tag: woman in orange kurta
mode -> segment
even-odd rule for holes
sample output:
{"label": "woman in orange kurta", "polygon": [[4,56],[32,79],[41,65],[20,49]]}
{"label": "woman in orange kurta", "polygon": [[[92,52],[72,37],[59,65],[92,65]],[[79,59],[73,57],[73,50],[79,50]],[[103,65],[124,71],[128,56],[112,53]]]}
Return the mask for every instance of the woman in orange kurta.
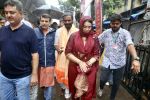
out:
{"label": "woman in orange kurta", "polygon": [[96,76],[98,67],[99,49],[99,43],[97,38],[94,33],[92,29],[92,21],[90,17],[86,16],[86,17],[81,18],[80,23],[80,30],[77,32],[71,35],[67,44],[65,53],[70,61],[69,62],[68,76],[69,82],[69,89],[72,95],[72,100],[77,100],[80,98],[75,99],[76,87],[75,89],[74,83],[76,79],[78,74],[80,73],[78,70],[78,68],[86,75],[88,83],[88,90],[81,96],[81,100],[93,100],[91,99],[95,96],[96,90]]}

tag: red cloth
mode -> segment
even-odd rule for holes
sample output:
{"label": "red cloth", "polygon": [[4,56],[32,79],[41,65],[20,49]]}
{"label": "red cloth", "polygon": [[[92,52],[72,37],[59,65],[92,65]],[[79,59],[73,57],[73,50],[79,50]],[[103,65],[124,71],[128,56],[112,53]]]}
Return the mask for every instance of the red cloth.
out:
{"label": "red cloth", "polygon": [[[97,37],[94,37],[94,34],[91,33],[92,31],[89,33],[91,35],[88,35],[86,44],[84,46],[81,35],[83,33],[79,33],[81,32],[79,29],[79,31],[71,35],[67,44],[65,54],[66,52],[66,56],[69,53],[71,53],[81,60],[86,62],[91,59],[91,58],[95,56],[99,57],[99,43]],[[96,96],[96,77],[98,66],[98,61],[96,61],[91,67],[90,71],[87,73],[86,73],[88,80],[89,88],[88,86],[88,90],[82,97],[81,96],[82,100],[92,100],[92,97]],[[76,90],[74,84],[76,78],[79,72],[78,73],[77,68],[78,64],[75,63],[71,61],[69,63],[68,73],[69,85],[69,89],[72,95],[72,100],[78,100],[74,98],[74,96],[76,92]]]}
{"label": "red cloth", "polygon": [[54,86],[55,82],[54,81],[54,66],[42,67],[42,65],[39,69],[39,83],[40,87],[47,87]]}
{"label": "red cloth", "polygon": [[90,21],[88,22],[93,23],[93,21],[90,16],[85,16],[81,18],[80,21],[79,30],[80,28],[79,32],[80,30],[80,35],[85,37],[89,37],[87,36],[95,34],[93,30],[92,30],[88,33],[84,33],[83,30],[84,25],[85,21]]}

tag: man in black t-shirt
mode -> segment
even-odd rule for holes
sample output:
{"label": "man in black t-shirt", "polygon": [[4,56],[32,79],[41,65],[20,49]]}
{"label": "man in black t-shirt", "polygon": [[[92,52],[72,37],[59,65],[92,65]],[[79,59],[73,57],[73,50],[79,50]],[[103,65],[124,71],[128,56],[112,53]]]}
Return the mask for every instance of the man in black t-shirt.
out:
{"label": "man in black t-shirt", "polygon": [[37,51],[37,38],[35,34],[33,29],[27,26],[21,22],[21,21],[23,17],[22,3],[20,1],[16,0],[9,0],[5,2],[4,7],[4,12],[7,20],[9,21],[10,25],[2,27],[0,30],[0,45],[1,59],[1,63],[0,82],[0,100],[13,100],[17,98],[17,100],[30,100],[30,84],[32,86],[37,84],[38,80],[37,72],[38,64],[39,59]]}

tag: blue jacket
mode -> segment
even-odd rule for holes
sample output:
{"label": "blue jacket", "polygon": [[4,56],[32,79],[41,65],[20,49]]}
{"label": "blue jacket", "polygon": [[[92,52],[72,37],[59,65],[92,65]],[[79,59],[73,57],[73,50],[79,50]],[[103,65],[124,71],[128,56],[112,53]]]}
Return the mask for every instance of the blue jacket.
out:
{"label": "blue jacket", "polygon": [[51,66],[55,66],[55,49],[54,45],[55,35],[56,30],[55,30],[51,28],[50,29],[49,33],[45,36],[44,35],[44,34],[41,30],[40,28],[36,28],[34,29],[36,34],[36,35],[38,39],[38,46],[39,60],[39,66],[46,67]]}

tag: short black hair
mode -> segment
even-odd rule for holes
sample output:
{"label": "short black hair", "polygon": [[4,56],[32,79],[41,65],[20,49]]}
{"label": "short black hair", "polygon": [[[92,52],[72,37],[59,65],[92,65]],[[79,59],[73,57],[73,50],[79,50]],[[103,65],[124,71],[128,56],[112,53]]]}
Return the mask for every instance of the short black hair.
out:
{"label": "short black hair", "polygon": [[68,16],[72,16],[71,17],[73,21],[73,15],[71,13],[67,12],[68,13],[64,13],[62,17],[64,21],[64,17]]}
{"label": "short black hair", "polygon": [[4,3],[4,7],[8,6],[8,5],[12,6],[16,6],[16,9],[21,12],[23,12],[23,5],[21,1],[17,0],[8,0]]}
{"label": "short black hair", "polygon": [[118,20],[121,22],[122,22],[122,16],[119,14],[113,14],[110,18],[111,23],[112,22]]}
{"label": "short black hair", "polygon": [[52,19],[50,15],[48,14],[42,14],[40,17],[40,21],[42,16],[42,18],[49,18],[50,23]]}

